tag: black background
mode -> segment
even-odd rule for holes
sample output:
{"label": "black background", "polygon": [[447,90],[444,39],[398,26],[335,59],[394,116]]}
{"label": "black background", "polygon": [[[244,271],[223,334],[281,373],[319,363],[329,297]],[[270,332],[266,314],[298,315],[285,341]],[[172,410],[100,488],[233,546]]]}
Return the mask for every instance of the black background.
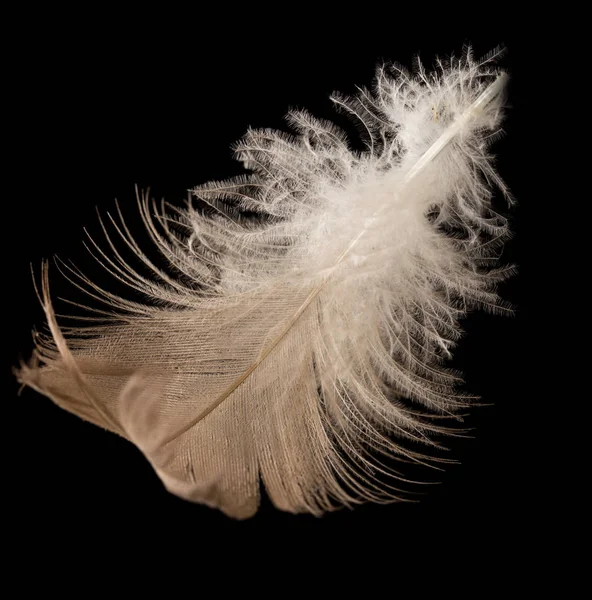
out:
{"label": "black background", "polygon": [[[11,138],[8,179],[12,184],[4,214],[10,281],[7,358],[9,368],[31,353],[31,326],[42,326],[43,316],[34,294],[29,268],[54,255],[73,261],[91,275],[97,271],[82,246],[83,228],[99,233],[95,206],[104,214],[119,200],[127,215],[135,216],[134,186],[150,187],[153,195],[180,204],[193,185],[241,172],[229,148],[250,126],[285,128],[282,117],[290,107],[303,107],[328,120],[336,116],[328,97],[331,92],[355,93],[355,85],[370,85],[376,64],[389,59],[410,66],[418,52],[428,66],[436,55],[459,54],[464,43],[472,43],[476,57],[501,44],[509,50],[500,62],[512,76],[505,138],[495,143],[499,171],[517,198],[518,206],[502,210],[510,217],[515,235],[505,249],[504,260],[519,264],[520,274],[500,287],[503,297],[518,307],[514,318],[474,314],[463,323],[466,333],[457,350],[455,364],[465,371],[467,389],[492,405],[474,410],[467,425],[474,427],[473,439],[451,442],[451,453],[461,464],[450,467],[420,504],[368,505],[318,518],[280,513],[266,502],[255,518],[239,523],[203,506],[189,504],[166,493],[142,455],[130,444],[63,411],[29,389],[21,392],[9,373],[7,401],[10,411],[5,427],[11,475],[4,494],[15,507],[12,517],[18,523],[19,539],[32,541],[35,546],[56,538],[130,540],[136,530],[153,539],[181,534],[200,542],[192,548],[198,557],[212,541],[257,543],[271,535],[287,543],[295,539],[331,544],[343,537],[362,539],[364,548],[386,543],[396,552],[413,540],[426,541],[432,552],[445,553],[450,544],[461,542],[466,549],[507,538],[515,551],[524,541],[530,490],[528,454],[520,438],[524,377],[522,288],[527,277],[523,223],[529,200],[521,159],[527,149],[527,97],[531,87],[529,33],[513,12],[445,21],[443,8],[424,6],[409,14],[382,9],[362,14],[328,15],[292,8],[245,12],[225,7],[164,22],[158,14],[60,13],[49,9],[20,25],[9,59],[9,76],[14,78],[6,124],[16,135]],[[69,293],[57,274],[51,288],[55,296]]]}

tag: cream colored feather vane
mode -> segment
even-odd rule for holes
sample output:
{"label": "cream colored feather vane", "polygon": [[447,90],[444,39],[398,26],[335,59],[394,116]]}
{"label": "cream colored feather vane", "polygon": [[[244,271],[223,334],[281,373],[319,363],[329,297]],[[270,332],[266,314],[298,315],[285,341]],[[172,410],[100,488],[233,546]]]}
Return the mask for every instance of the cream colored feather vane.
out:
{"label": "cream colored feather vane", "polygon": [[139,197],[141,215],[149,233],[170,268],[162,268],[143,253],[122,218],[110,224],[143,265],[131,268],[110,236],[105,250],[93,245],[94,255],[117,279],[142,294],[145,302],[132,301],[101,289],[76,270],[75,283],[107,306],[76,327],[59,329],[49,295],[47,265],[43,265],[41,295],[51,335],[39,335],[32,363],[19,367],[19,380],[51,398],[58,406],[130,440],[143,452],[168,490],[185,499],[215,507],[234,518],[252,517],[260,504],[260,480],[277,509],[318,514],[340,506],[409,498],[404,462],[434,463],[441,434],[452,430],[443,425],[471,402],[459,389],[459,376],[444,365],[460,333],[458,322],[472,306],[500,307],[494,286],[508,271],[492,267],[508,228],[506,220],[491,210],[492,187],[506,192],[486,149],[500,126],[506,75],[494,67],[495,55],[476,62],[468,51],[462,58],[439,61],[433,73],[418,64],[413,75],[394,65],[379,68],[373,91],[361,90],[355,98],[333,95],[333,102],[360,122],[366,137],[366,151],[353,151],[338,127],[297,110],[287,116],[293,135],[270,130],[249,130],[235,150],[249,174],[226,181],[207,183],[192,190],[197,200],[180,210]]}

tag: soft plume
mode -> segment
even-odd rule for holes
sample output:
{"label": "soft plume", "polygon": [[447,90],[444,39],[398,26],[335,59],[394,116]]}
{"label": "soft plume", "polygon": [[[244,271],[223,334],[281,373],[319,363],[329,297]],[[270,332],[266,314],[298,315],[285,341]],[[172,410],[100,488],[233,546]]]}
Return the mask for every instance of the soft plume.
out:
{"label": "soft plume", "polygon": [[[75,282],[107,306],[96,322],[61,331],[50,302],[47,266],[43,270],[41,294],[51,335],[39,337],[34,359],[19,369],[19,380],[51,398],[59,406],[132,441],[145,455],[168,490],[184,498],[216,507],[237,519],[254,515],[260,503],[260,479],[276,508],[316,514],[363,501],[385,502],[406,497],[405,461],[428,462],[451,417],[470,402],[457,374],[444,365],[459,335],[459,321],[470,307],[500,307],[494,284],[509,271],[494,267],[500,242],[508,235],[507,221],[491,210],[493,187],[506,191],[494,168],[487,146],[499,130],[506,76],[493,66],[494,56],[475,62],[469,52],[428,72],[419,63],[412,75],[394,65],[379,68],[373,90],[361,90],[355,98],[333,95],[334,104],[357,120],[365,137],[366,151],[352,151],[342,130],[299,110],[287,116],[292,133],[250,129],[235,149],[248,174],[226,181],[206,183],[192,190],[196,200],[184,208],[158,207],[144,194],[139,197],[140,214],[169,269],[151,262],[134,240],[123,220],[112,220],[107,244],[92,246],[96,258],[123,283],[140,292],[147,301],[141,303],[104,291],[76,271]],[[139,264],[130,266],[118,249],[116,238],[138,256]],[[403,461],[395,472],[393,458]]]}

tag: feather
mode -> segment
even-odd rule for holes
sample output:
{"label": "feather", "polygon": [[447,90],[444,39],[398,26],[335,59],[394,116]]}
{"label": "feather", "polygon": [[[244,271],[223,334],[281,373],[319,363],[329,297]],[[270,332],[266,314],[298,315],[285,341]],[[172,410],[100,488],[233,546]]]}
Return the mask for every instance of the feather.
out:
{"label": "feather", "polygon": [[[445,425],[472,401],[462,390],[460,375],[444,365],[460,334],[459,321],[470,307],[503,308],[494,287],[510,270],[495,267],[497,247],[508,235],[507,221],[491,209],[492,188],[499,187],[510,199],[486,149],[500,126],[507,76],[494,66],[495,55],[476,62],[468,51],[461,59],[440,60],[430,73],[419,62],[413,75],[396,66],[379,67],[373,91],[362,89],[353,99],[335,94],[332,101],[361,124],[367,148],[354,152],[340,128],[298,110],[287,116],[293,135],[270,130],[249,130],[235,150],[249,174],[196,187],[185,209],[156,204],[145,194],[137,195],[141,216],[168,268],[148,259],[120,215],[105,227],[108,251],[91,241],[95,258],[120,281],[145,297],[140,303],[103,290],[71,266],[67,277],[106,307],[78,327],[60,329],[50,299],[47,263],[43,265],[40,295],[50,334],[38,336],[33,361],[19,366],[18,380],[52,399],[60,407],[130,440],[142,451],[170,493],[214,507],[237,519],[253,516],[260,504],[260,480],[277,509],[318,515],[343,505],[410,498],[399,461],[435,465],[441,434],[455,430]],[[113,240],[113,232],[142,262],[140,270],[129,265]]]}

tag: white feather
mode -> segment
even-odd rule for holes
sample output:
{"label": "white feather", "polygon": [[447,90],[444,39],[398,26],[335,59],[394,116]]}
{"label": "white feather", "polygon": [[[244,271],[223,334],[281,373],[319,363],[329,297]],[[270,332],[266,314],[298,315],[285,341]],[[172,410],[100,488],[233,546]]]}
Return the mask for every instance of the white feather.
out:
{"label": "white feather", "polygon": [[492,58],[476,63],[469,54],[426,73],[420,64],[414,76],[394,67],[379,69],[373,93],[363,90],[354,99],[335,95],[334,102],[358,119],[367,133],[367,151],[351,151],[343,131],[304,112],[291,112],[287,118],[296,136],[269,130],[249,131],[237,146],[237,156],[252,174],[227,181],[208,183],[193,190],[197,201],[183,210],[157,207],[143,195],[139,207],[150,234],[177,277],[151,263],[132,238],[124,222],[112,224],[153,275],[149,278],[128,265],[109,238],[109,252],[96,248],[97,258],[121,281],[149,297],[142,305],[101,290],[81,274],[77,283],[109,305],[100,324],[61,333],[49,299],[47,269],[43,273],[43,302],[52,336],[40,338],[34,363],[20,369],[20,380],[52,398],[60,406],[133,441],[144,453],[168,489],[183,498],[215,506],[237,519],[250,516],[258,510],[260,478],[274,504],[282,510],[319,514],[343,504],[404,498],[395,481],[404,479],[382,456],[424,462],[415,442],[436,446],[433,436],[446,430],[437,420],[454,414],[470,400],[458,390],[459,377],[443,365],[459,335],[459,320],[470,306],[499,306],[494,284],[508,271],[490,269],[494,247],[508,234],[506,221],[490,209],[493,184],[505,191],[486,147],[499,126],[506,77],[491,66]]}

